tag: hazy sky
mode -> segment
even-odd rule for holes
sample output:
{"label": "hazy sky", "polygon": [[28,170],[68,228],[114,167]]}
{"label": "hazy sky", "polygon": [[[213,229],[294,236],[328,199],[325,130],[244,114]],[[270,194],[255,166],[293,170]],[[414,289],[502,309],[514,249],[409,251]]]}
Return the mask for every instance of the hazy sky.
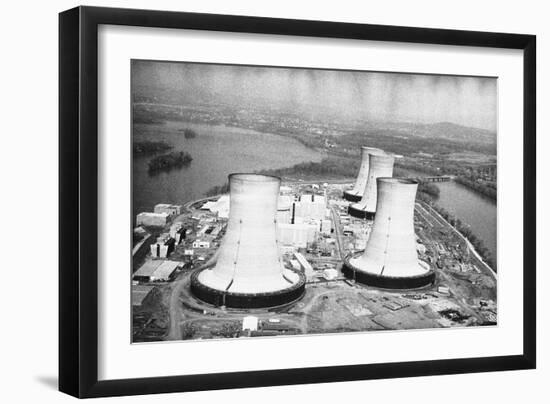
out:
{"label": "hazy sky", "polygon": [[184,63],[135,61],[133,67],[133,83],[138,86],[145,85],[161,89],[181,91],[184,98],[198,96],[238,103],[243,102],[269,104],[291,110],[323,113],[327,111],[344,116],[396,122],[401,121],[425,123],[449,122],[496,131],[497,111],[497,80],[493,78],[461,77],[451,76],[317,70],[238,66],[232,66]]}

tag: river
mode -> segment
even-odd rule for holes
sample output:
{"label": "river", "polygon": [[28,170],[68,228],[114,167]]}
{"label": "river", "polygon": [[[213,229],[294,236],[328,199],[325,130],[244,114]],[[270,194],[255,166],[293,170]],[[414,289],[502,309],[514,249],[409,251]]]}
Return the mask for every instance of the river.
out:
{"label": "river", "polygon": [[[227,181],[228,174],[236,172],[251,172],[264,169],[270,169],[287,167],[301,162],[320,161],[324,155],[303,145],[292,138],[245,129],[215,125],[195,124],[168,121],[162,124],[134,124],[134,141],[164,141],[173,146],[174,151],[187,151],[194,160],[186,167],[152,176],[148,172],[148,163],[152,156],[141,156],[133,159],[133,205],[132,210],[135,217],[139,212],[151,211],[156,203],[180,204],[203,197],[208,190],[214,186],[221,185]],[[197,132],[197,137],[187,140],[179,129],[190,128]]]}
{"label": "river", "polygon": [[[440,194],[435,203],[458,218],[463,224],[468,226],[478,238],[482,240],[494,259],[495,264],[497,261],[497,206],[496,202],[454,181],[440,182],[433,183],[440,189]],[[409,176],[416,177],[425,177],[425,173],[408,169],[404,170]]]}
{"label": "river", "polygon": [[497,207],[496,202],[454,181],[442,182],[436,184],[440,190],[439,198],[435,203],[451,213],[465,224],[469,226],[475,235],[482,240],[491,253],[496,263],[497,259]]}

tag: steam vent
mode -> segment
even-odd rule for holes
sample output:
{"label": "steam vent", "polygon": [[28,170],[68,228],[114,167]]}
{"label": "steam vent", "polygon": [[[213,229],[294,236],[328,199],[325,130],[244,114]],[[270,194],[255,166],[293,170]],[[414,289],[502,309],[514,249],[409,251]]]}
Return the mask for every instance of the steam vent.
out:
{"label": "steam vent", "polygon": [[376,148],[362,146],[361,149],[361,164],[360,168],[354,187],[350,190],[346,190],[343,194],[343,198],[351,202],[359,202],[362,198],[367,182],[369,170],[369,157],[370,153],[378,152],[382,152],[381,150]]}
{"label": "steam vent", "polygon": [[393,177],[393,172],[394,158],[393,156],[380,151],[375,151],[370,153],[369,162],[369,167],[367,180],[364,192],[360,202],[350,205],[347,212],[353,217],[373,220],[375,215],[377,204],[377,178],[382,177]]}
{"label": "steam vent", "polygon": [[365,250],[347,257],[344,262],[343,271],[346,277],[354,279],[358,282],[377,287],[391,289],[411,289],[418,288],[435,283],[435,274],[426,263],[418,259],[417,253],[413,219],[416,194],[418,183],[412,180],[393,178],[377,178],[378,191],[377,212]]}
{"label": "steam vent", "polygon": [[280,180],[276,177],[252,174],[231,174],[229,178],[230,190],[230,208],[227,229],[218,251],[216,262],[213,267],[200,270],[192,276],[191,289],[195,296],[208,303],[218,306],[241,308],[253,308],[277,306],[291,302],[301,297],[305,289],[305,278],[303,274],[284,267],[278,248],[276,236],[276,217]]}

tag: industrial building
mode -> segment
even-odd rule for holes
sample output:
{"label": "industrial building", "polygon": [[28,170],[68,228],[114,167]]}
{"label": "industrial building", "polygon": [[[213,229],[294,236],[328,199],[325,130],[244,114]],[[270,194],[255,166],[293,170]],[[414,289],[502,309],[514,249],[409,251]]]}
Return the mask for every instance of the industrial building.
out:
{"label": "industrial building", "polygon": [[377,191],[378,187],[377,183],[377,179],[381,177],[393,177],[394,156],[378,151],[369,153],[369,167],[368,176],[364,192],[360,202],[351,204],[348,209],[348,213],[353,217],[372,220],[375,216],[377,204]]}
{"label": "industrial building", "polygon": [[165,260],[149,260],[144,263],[133,275],[133,280],[141,282],[168,281],[173,274],[178,269],[182,267],[182,263],[180,262]]}
{"label": "industrial building", "polygon": [[182,206],[180,205],[166,204],[163,203],[155,205],[154,209],[154,213],[167,213],[168,215],[173,217],[181,214],[181,210]]}
{"label": "industrial building", "polygon": [[294,255],[296,259],[304,273],[307,277],[311,277],[315,273],[313,268],[312,266],[301,253],[297,252]]}
{"label": "industrial building", "polygon": [[277,240],[280,248],[283,245],[291,245],[297,248],[305,248],[316,240],[319,234],[330,234],[332,230],[332,221],[326,218],[327,214],[331,210],[327,210],[325,197],[321,195],[311,194],[300,195],[299,201],[294,201],[294,198],[287,196],[279,196],[276,219],[277,227]]}
{"label": "industrial building", "polygon": [[318,231],[318,227],[316,224],[302,223],[297,224],[279,223],[277,225],[277,239],[279,244],[289,245],[293,245],[298,248],[306,248],[308,244],[312,243],[316,238]]}
{"label": "industrial building", "polygon": [[362,198],[367,183],[369,168],[370,153],[381,152],[382,150],[375,148],[363,146],[361,149],[361,163],[359,171],[357,176],[356,181],[352,189],[344,191],[343,196],[344,199],[351,202],[359,202]]}
{"label": "industrial building", "polygon": [[175,240],[175,244],[178,245],[181,241],[185,239],[186,235],[186,230],[183,226],[183,223],[179,222],[177,222],[170,226],[170,229],[169,236]]}
{"label": "industrial building", "polygon": [[320,227],[320,232],[325,235],[330,235],[332,231],[332,221],[328,219],[323,219],[319,221]]}
{"label": "industrial building", "polygon": [[300,197],[300,201],[294,202],[292,206],[292,214],[291,223],[295,223],[299,221],[306,221],[311,219],[316,220],[321,220],[325,218],[327,210],[326,207],[326,201],[324,196],[320,195],[307,194]]}
{"label": "industrial building", "polygon": [[164,227],[168,222],[171,216],[165,212],[161,213],[143,212],[136,215],[136,226]]}
{"label": "industrial building", "polygon": [[192,275],[191,289],[195,296],[208,303],[219,306],[250,308],[275,306],[291,302],[302,296],[305,284],[305,277],[300,272],[284,267],[277,244],[276,218],[280,181],[278,177],[253,174],[231,174],[229,178],[230,192],[230,207],[227,228],[216,255],[213,266],[199,269]]}
{"label": "industrial building", "polygon": [[212,202],[209,208],[211,212],[216,213],[217,213],[218,217],[219,218],[223,218],[227,219],[229,214],[230,206],[230,199],[228,194],[223,194],[225,195],[220,196],[216,202]]}
{"label": "industrial building", "polygon": [[167,258],[174,249],[176,244],[175,239],[170,237],[171,236],[167,233],[158,237],[156,241],[150,245],[151,256],[155,258]]}
{"label": "industrial building", "polygon": [[421,287],[435,283],[435,273],[430,269],[429,265],[418,259],[413,219],[416,194],[418,183],[410,179],[387,178],[377,178],[378,189],[377,212],[365,250],[348,256],[344,261],[343,272],[347,277],[368,285],[392,289],[405,289]]}
{"label": "industrial building", "polygon": [[291,223],[294,200],[294,197],[287,195],[279,195],[278,199],[277,206],[276,220],[278,224],[287,223]]}

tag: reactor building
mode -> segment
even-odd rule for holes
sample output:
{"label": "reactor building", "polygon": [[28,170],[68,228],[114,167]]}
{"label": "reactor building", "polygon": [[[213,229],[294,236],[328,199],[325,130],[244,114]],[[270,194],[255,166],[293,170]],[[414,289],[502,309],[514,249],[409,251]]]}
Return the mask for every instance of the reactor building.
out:
{"label": "reactor building", "polygon": [[377,179],[378,192],[376,214],[370,236],[367,242],[365,250],[350,255],[344,260],[343,271],[345,276],[364,284],[387,289],[415,289],[435,283],[435,272],[430,269],[429,265],[418,258],[416,247],[416,240],[414,230],[414,212],[415,200],[418,184],[415,180],[396,178],[386,178],[382,177]]}
{"label": "reactor building", "polygon": [[229,178],[230,192],[230,204],[227,228],[212,266],[199,269],[191,276],[191,291],[198,298],[213,305],[240,308],[256,308],[277,306],[291,302],[301,297],[305,289],[305,276],[300,272],[284,267],[278,246],[276,217],[280,184],[280,178],[271,176],[252,174],[231,174]]}
{"label": "reactor building", "polygon": [[382,150],[377,148],[362,146],[361,149],[361,163],[358,175],[355,183],[352,189],[344,191],[343,196],[344,199],[351,202],[359,202],[362,198],[367,182],[369,170],[369,157],[371,153],[382,152]]}
{"label": "reactor building", "polygon": [[394,156],[381,151],[370,152],[368,176],[362,198],[358,203],[351,204],[348,209],[348,213],[353,217],[372,220],[375,216],[377,204],[377,194],[378,192],[377,179],[381,177],[393,177]]}

